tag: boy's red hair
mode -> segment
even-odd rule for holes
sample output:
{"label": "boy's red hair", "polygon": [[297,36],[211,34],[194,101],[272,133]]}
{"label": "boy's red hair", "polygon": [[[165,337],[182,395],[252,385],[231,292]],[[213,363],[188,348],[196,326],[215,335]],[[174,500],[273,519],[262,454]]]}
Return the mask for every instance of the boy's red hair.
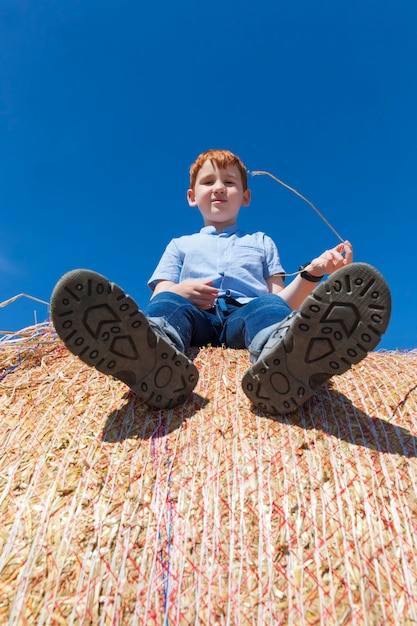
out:
{"label": "boy's red hair", "polygon": [[219,168],[224,169],[235,164],[240,172],[244,192],[248,188],[247,177],[247,172],[245,166],[238,156],[227,150],[211,149],[200,154],[191,166],[190,169],[190,188],[194,190],[197,176],[199,171],[207,160],[214,162]]}

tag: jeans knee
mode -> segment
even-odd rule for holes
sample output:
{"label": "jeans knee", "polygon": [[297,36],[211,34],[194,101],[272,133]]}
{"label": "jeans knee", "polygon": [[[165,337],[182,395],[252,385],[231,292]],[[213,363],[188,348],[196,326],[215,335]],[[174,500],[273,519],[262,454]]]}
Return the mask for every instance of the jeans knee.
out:
{"label": "jeans knee", "polygon": [[159,311],[170,311],[179,307],[188,306],[194,306],[191,302],[181,295],[170,292],[162,292],[152,297],[145,310],[145,314],[149,316],[163,315],[163,313],[159,313]]}

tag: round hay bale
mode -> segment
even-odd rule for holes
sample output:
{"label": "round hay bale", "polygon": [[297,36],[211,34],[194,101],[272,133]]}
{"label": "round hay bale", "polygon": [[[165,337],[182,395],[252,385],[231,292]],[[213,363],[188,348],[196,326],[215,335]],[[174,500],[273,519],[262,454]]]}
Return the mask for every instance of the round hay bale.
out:
{"label": "round hay bale", "polygon": [[200,374],[199,384],[184,406],[171,410],[151,410],[122,383],[89,368],[69,353],[47,323],[0,342],[0,623],[17,624],[232,625],[323,624],[417,624],[417,352],[374,352],[351,370],[322,387],[306,406],[284,417],[272,417],[252,409],[239,384],[249,363],[246,351],[206,347],[193,355]]}

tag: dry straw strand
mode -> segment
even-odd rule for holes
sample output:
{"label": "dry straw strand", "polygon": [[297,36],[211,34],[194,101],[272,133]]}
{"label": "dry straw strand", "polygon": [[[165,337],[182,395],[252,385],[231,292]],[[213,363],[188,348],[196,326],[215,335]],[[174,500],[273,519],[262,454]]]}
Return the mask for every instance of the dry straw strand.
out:
{"label": "dry straw strand", "polygon": [[65,349],[50,324],[0,342],[0,372],[7,371],[0,384],[0,623],[146,625],[222,624],[253,625],[367,624],[396,623],[408,626],[417,622],[417,392],[415,382],[417,352],[377,352],[321,388],[305,407],[293,414],[273,418],[251,408],[239,385],[249,361],[246,351],[207,347],[193,354],[201,375],[198,386],[183,407],[168,411],[151,410],[121,383],[85,366]]}

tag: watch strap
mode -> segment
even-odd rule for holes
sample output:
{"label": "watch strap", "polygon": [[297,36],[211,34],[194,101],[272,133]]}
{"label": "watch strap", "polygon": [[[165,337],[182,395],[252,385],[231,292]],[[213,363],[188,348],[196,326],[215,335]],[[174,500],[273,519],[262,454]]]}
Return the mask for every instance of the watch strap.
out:
{"label": "watch strap", "polygon": [[309,262],[302,265],[299,268],[300,276],[306,280],[310,282],[317,283],[324,277],[322,276],[315,276],[311,274],[307,271],[304,269],[312,262]]}

